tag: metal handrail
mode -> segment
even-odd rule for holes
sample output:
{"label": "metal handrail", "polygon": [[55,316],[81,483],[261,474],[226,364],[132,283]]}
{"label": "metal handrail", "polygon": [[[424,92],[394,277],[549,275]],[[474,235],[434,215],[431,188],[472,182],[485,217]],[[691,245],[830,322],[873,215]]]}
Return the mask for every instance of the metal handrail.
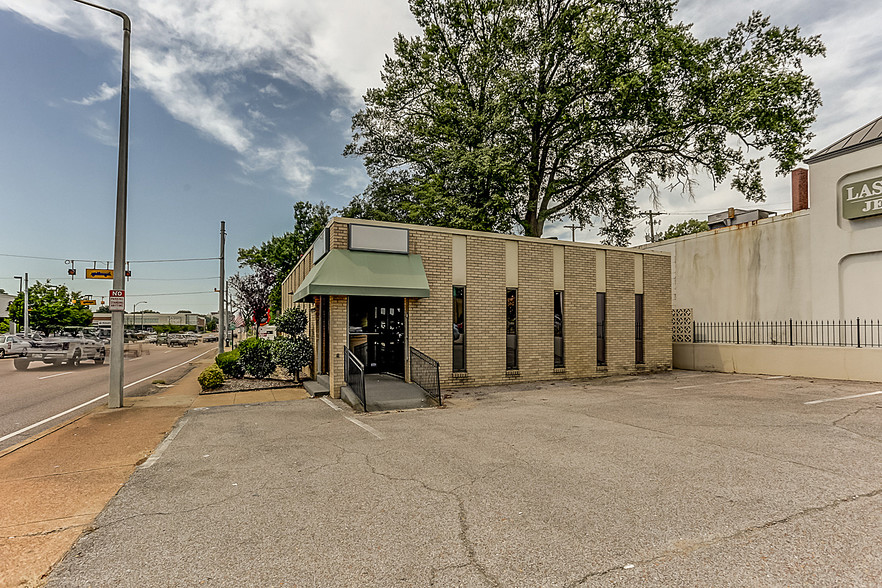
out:
{"label": "metal handrail", "polygon": [[411,381],[423,389],[430,398],[442,406],[442,398],[440,386],[439,363],[424,353],[410,346],[410,377]]}
{"label": "metal handrail", "polygon": [[368,412],[365,387],[364,366],[352,352],[348,346],[344,346],[344,363],[345,381],[353,391],[361,403],[364,411]]}

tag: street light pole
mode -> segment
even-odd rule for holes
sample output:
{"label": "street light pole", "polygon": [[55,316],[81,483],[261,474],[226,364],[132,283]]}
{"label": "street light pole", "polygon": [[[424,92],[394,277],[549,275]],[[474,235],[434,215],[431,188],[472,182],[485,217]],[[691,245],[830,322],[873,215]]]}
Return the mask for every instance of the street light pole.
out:
{"label": "street light pole", "polygon": [[[138,304],[145,304],[148,302],[146,301],[138,301],[140,302],[136,302],[133,306],[133,327],[134,325],[134,315],[138,313],[137,312],[136,308]],[[141,315],[142,316],[141,323],[141,330],[143,330],[143,309]]]}
{"label": "street light pole", "polygon": [[[20,280],[20,293],[24,291],[24,298],[23,302],[24,306],[23,310],[24,320],[24,335],[28,336],[29,320],[29,304],[28,281],[28,273],[24,273],[24,276],[14,276],[14,278]],[[22,291],[22,278],[24,281],[24,288]]]}
{"label": "street light pole", "polygon": [[[75,2],[108,12],[121,18],[123,22],[123,43],[118,167],[115,230],[113,280],[113,289],[117,291],[125,291],[126,231],[127,185],[129,108],[130,51],[131,21],[125,13],[82,0],[74,0]],[[123,362],[124,340],[124,320],[125,308],[123,303],[123,308],[112,309],[111,328],[110,386],[108,401],[109,408],[121,408],[123,404],[123,387],[124,373]]]}

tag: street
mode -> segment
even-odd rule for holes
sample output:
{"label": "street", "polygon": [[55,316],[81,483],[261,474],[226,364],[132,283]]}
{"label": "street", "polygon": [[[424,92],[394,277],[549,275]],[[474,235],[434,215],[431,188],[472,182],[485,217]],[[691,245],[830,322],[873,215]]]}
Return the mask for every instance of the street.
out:
{"label": "street", "polygon": [[[96,365],[90,361],[85,361],[78,367],[63,365],[48,365],[38,361],[32,362],[26,371],[15,371],[12,358],[0,360],[0,451],[90,410],[101,402],[105,402],[109,387],[109,359],[104,365]],[[154,379],[171,383],[186,372],[188,360],[212,352],[217,348],[217,343],[200,343],[193,347],[172,347],[145,345],[144,349],[150,352],[139,357],[126,357],[124,393],[128,396],[142,395],[150,390]]]}

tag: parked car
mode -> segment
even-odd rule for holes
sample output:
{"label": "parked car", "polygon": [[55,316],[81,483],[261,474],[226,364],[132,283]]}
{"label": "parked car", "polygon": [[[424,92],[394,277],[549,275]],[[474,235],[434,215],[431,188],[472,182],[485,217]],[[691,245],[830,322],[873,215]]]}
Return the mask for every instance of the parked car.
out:
{"label": "parked car", "polygon": [[158,333],[156,336],[155,344],[160,345],[167,345],[168,343],[168,333]]}
{"label": "parked car", "polygon": [[97,364],[105,363],[106,351],[104,342],[98,338],[95,329],[80,327],[66,327],[52,337],[48,337],[38,341],[33,341],[23,357],[14,358],[14,366],[16,370],[26,370],[31,361],[41,361],[47,364],[56,364],[66,363],[72,366],[78,366],[82,360],[92,360]]}
{"label": "parked car", "polygon": [[220,339],[218,333],[206,333],[203,337],[203,341],[206,342],[216,342]]}
{"label": "parked car", "polygon": [[186,347],[190,344],[190,340],[185,334],[181,333],[170,333],[167,340],[169,347],[178,346],[182,346]]}
{"label": "parked car", "polygon": [[31,346],[30,342],[25,338],[18,335],[7,335],[0,335],[0,358],[14,355],[25,356],[29,347]]}

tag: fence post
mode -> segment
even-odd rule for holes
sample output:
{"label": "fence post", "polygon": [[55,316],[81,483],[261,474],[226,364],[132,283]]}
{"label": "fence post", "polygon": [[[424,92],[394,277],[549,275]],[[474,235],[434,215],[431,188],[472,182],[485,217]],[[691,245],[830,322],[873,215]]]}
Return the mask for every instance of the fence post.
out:
{"label": "fence post", "polygon": [[789,320],[789,342],[790,346],[793,346],[793,320],[791,317]]}
{"label": "fence post", "polygon": [[860,329],[860,321],[859,316],[856,320],[857,336],[857,348],[861,348]]}
{"label": "fence post", "polygon": [[740,344],[740,321],[736,320],[736,344]]}

